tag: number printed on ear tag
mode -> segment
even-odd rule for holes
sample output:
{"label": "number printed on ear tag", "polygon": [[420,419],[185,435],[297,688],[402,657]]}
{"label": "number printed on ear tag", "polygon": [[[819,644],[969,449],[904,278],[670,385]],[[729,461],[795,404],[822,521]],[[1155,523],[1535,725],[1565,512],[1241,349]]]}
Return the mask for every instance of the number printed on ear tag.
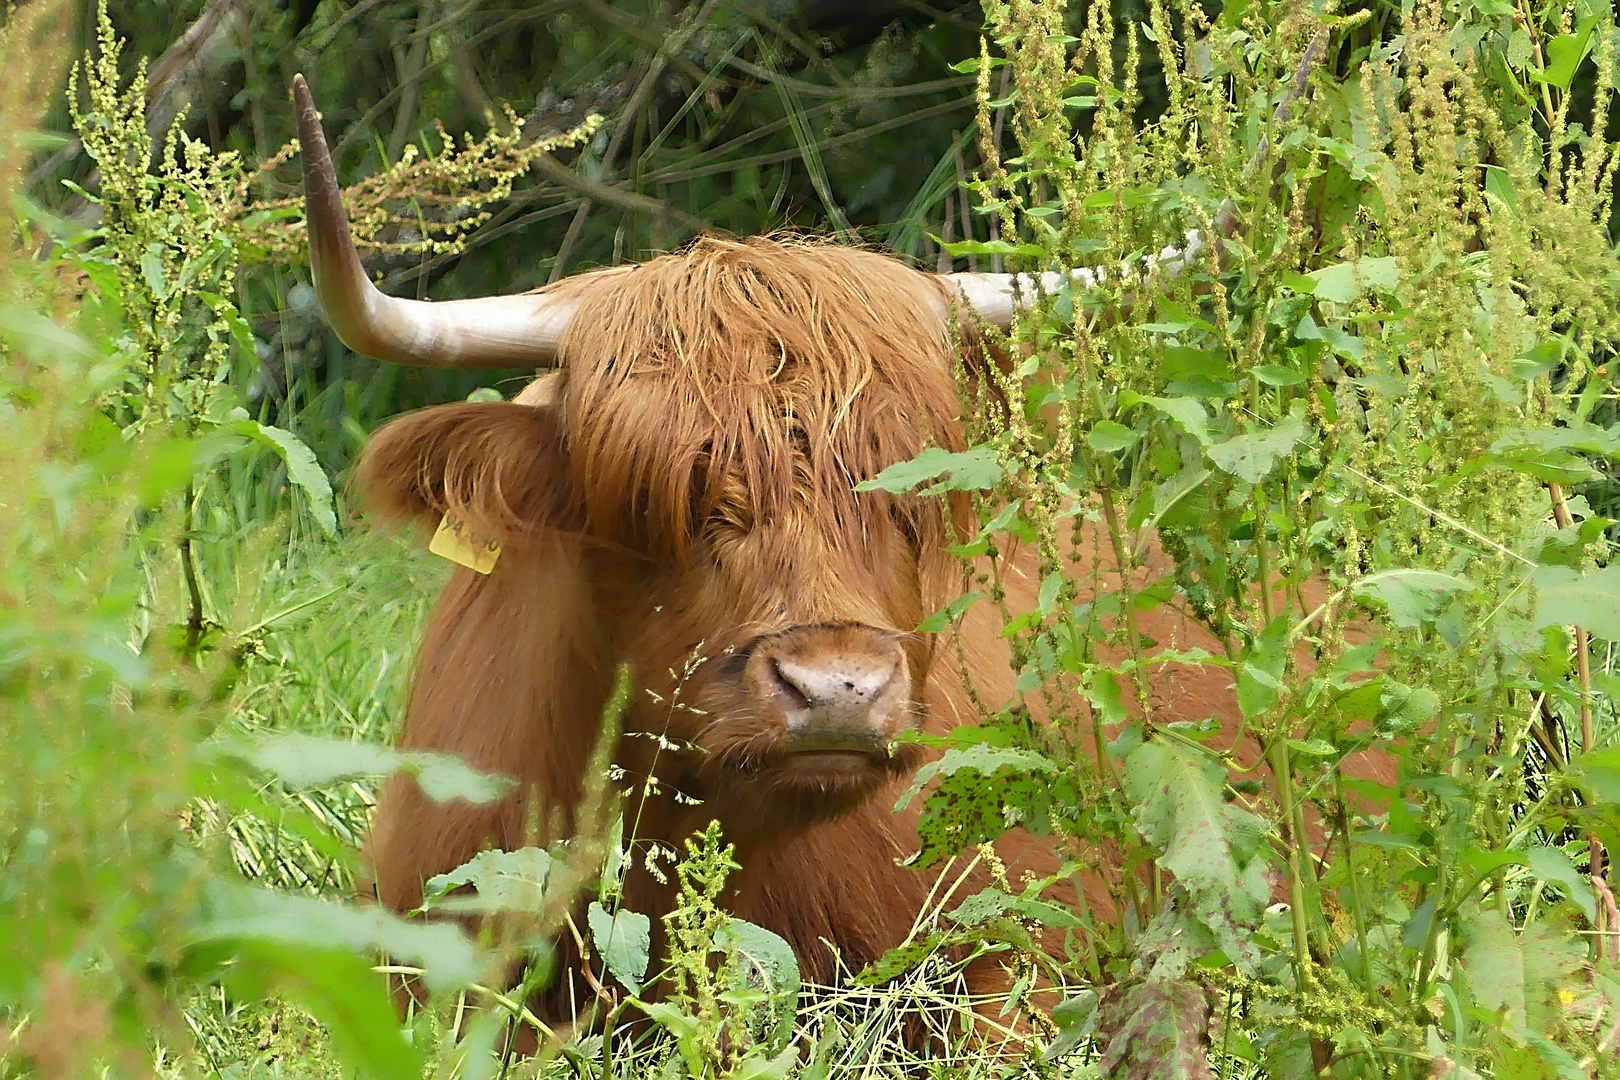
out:
{"label": "number printed on ear tag", "polygon": [[447,513],[441,522],[429,545],[430,552],[485,575],[493,571],[501,551],[500,541],[479,532],[455,515]]}

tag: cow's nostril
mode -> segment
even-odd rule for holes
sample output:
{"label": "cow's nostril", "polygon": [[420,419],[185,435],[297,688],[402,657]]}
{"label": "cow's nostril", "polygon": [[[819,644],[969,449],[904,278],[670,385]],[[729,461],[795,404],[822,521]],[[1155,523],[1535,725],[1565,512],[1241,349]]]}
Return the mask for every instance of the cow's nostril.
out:
{"label": "cow's nostril", "polygon": [[808,689],[794,679],[784,668],[781,660],[772,660],[771,666],[776,678],[777,690],[786,696],[792,706],[798,709],[809,710],[815,708],[815,702]]}

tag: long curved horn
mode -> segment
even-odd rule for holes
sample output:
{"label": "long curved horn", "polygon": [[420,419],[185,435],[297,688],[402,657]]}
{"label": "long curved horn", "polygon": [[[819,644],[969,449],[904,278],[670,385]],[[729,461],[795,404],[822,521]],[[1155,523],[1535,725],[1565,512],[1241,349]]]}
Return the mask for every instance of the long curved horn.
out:
{"label": "long curved horn", "polygon": [[[944,275],[955,287],[963,302],[988,324],[1004,329],[1010,328],[1014,314],[1029,304],[1037,293],[1036,276],[1031,274],[960,272]],[[1198,229],[1187,232],[1183,246],[1165,248],[1157,254],[1124,263],[1113,275],[1116,280],[1129,281],[1142,278],[1156,268],[1162,279],[1172,280],[1180,277],[1189,265],[1202,255],[1207,245]],[[1070,271],[1068,277],[1077,287],[1092,288],[1109,280],[1110,272],[1101,267],[1094,269],[1079,268]],[[1040,275],[1039,292],[1051,294],[1064,286],[1064,274],[1047,272]],[[1226,231],[1225,207],[1216,220],[1217,230]]]}
{"label": "long curved horn", "polygon": [[293,79],[303,163],[303,179],[311,268],[318,299],[327,320],[342,341],[355,352],[394,364],[461,369],[549,367],[580,297],[543,293],[433,302],[400,299],[382,294],[367,277],[351,236],[329,150],[310,91],[301,73]]}
{"label": "long curved horn", "polygon": [[[963,302],[987,323],[1008,330],[1016,311],[1025,307],[1036,292],[1034,275],[965,272],[943,275],[954,285]],[[1128,281],[1142,278],[1156,267],[1162,280],[1174,280],[1186,272],[1187,266],[1202,255],[1208,242],[1200,230],[1190,230],[1181,247],[1167,247],[1157,254],[1143,257],[1140,267],[1130,260],[1120,266],[1116,278]],[[1273,124],[1278,127],[1289,117],[1295,103],[1309,93],[1309,75],[1328,42],[1328,30],[1319,29],[1307,46],[1274,111]],[[1233,201],[1228,199],[1222,203],[1213,220],[1214,230],[1220,237],[1233,238],[1239,226]],[[1069,276],[1075,285],[1091,289],[1108,278],[1105,268],[1072,270]],[[1052,272],[1041,274],[1040,291],[1051,294],[1064,286],[1064,275]],[[1267,141],[1263,136],[1245,168],[1245,177],[1266,157]],[[1285,163],[1278,161],[1275,167],[1273,191]],[[1225,258],[1222,246],[1217,244],[1215,254],[1224,267]]]}

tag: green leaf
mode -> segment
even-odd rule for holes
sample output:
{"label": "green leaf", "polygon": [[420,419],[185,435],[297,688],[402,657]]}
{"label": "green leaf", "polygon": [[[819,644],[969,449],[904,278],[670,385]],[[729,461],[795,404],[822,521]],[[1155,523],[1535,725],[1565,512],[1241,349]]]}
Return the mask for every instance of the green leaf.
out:
{"label": "green leaf", "polygon": [[635,1003],[640,1010],[675,1036],[679,1042],[690,1040],[699,1034],[698,1020],[684,1013],[672,1005],[662,1002],[648,1002],[637,999]]}
{"label": "green leaf", "polygon": [[993,488],[1003,477],[1003,470],[990,447],[977,447],[954,454],[938,447],[930,447],[913,459],[892,465],[873,478],[855,485],[857,491],[880,490],[895,492],[907,492],[926,482],[949,472],[949,478],[936,484],[930,491],[971,489],[982,490]]}
{"label": "green leaf", "polygon": [[1207,446],[1210,440],[1208,429],[1208,417],[1201,402],[1187,397],[1151,397],[1138,395],[1130,391],[1122,391],[1120,397],[1121,408],[1127,408],[1137,403],[1145,403],[1176,422],[1185,431],[1196,438],[1201,445]]}
{"label": "green leaf", "polygon": [[1098,1019],[1098,997],[1095,991],[1085,988],[1052,1009],[1051,1018],[1059,1030],[1058,1036],[1045,1050],[1039,1059],[1043,1062],[1053,1062],[1068,1054],[1095,1031]]}
{"label": "green leaf", "polygon": [[1237,691],[1241,713],[1252,719],[1262,717],[1275,700],[1280,690],[1280,682],[1277,677],[1250,664],[1246,664],[1239,670]]}
{"label": "green leaf", "polygon": [[801,976],[797,958],[790,943],[774,932],[742,919],[731,917],[715,936],[715,946],[734,956],[743,983],[764,993],[774,1020],[769,1046],[784,1047],[791,1042],[801,989]]}
{"label": "green leaf", "polygon": [[400,770],[411,774],[427,796],[439,802],[459,798],[478,804],[488,803],[507,795],[516,785],[510,777],[477,772],[455,756],[424,752],[400,752],[366,743],[295,733],[270,735],[249,743],[221,744],[220,752],[246,761],[262,771],[273,774],[293,787],[321,787],[350,778],[387,775]]}
{"label": "green leaf", "polygon": [[1573,625],[1582,627],[1598,637],[1611,641],[1620,641],[1620,563],[1585,575],[1565,566],[1542,566],[1533,571],[1531,577],[1537,596],[1536,613],[1531,625],[1536,629],[1557,625]]}
{"label": "green leaf", "polygon": [[423,969],[423,980],[434,994],[477,983],[483,974],[484,957],[458,924],[443,922],[426,923],[403,919],[375,905],[353,907],[308,896],[282,894],[248,886],[220,885],[205,898],[205,918],[192,930],[191,941],[199,944],[258,941],[303,949],[345,951],[358,954],[375,950]]}
{"label": "green leaf", "polygon": [[250,327],[240,314],[234,303],[216,294],[198,289],[195,294],[207,305],[218,320],[224,324],[239,348],[248,356],[257,358],[256,343]]}
{"label": "green leaf", "polygon": [[1262,859],[1258,858],[1267,823],[1222,798],[1226,773],[1210,755],[1185,743],[1154,738],[1142,743],[1125,758],[1122,780],[1137,827],[1146,843],[1162,852],[1157,862],[1175,875],[1177,888],[1189,898],[1188,912],[1212,932],[1219,947],[1242,966],[1253,962],[1257,954],[1249,931],[1257,924],[1270,894]]}
{"label": "green leaf", "polygon": [[1494,212],[1499,209],[1511,215],[1517,212],[1517,201],[1509,175],[1501,166],[1485,165],[1485,192],[1488,204]]}
{"label": "green leaf", "polygon": [[1238,436],[1209,446],[1206,451],[1210,460],[1219,468],[1252,484],[1258,484],[1274,470],[1278,462],[1294,448],[1307,434],[1303,421],[1297,413],[1292,413],[1270,429]]}
{"label": "green leaf", "polygon": [[984,596],[983,590],[971,590],[956,598],[947,606],[931,615],[916,628],[919,633],[941,633],[971,606]]}
{"label": "green leaf", "polygon": [[46,362],[65,356],[73,356],[92,361],[103,359],[101,354],[79,335],[63,328],[50,319],[36,311],[10,306],[0,306],[0,338],[37,361]]}
{"label": "green leaf", "polygon": [[1074,928],[1083,925],[1081,920],[1065,907],[1040,900],[1029,895],[1015,897],[995,887],[988,887],[964,900],[956,909],[947,913],[947,917],[964,926],[975,926],[997,916],[1009,913],[1023,919],[1032,919],[1044,925],[1059,928]]}
{"label": "green leaf", "polygon": [[1209,1006],[1202,986],[1184,979],[1133,978],[1106,990],[1097,1015],[1097,1042],[1102,1051],[1096,1075],[1114,1080],[1214,1080],[1205,1047],[1209,1021]]}
{"label": "green leaf", "polygon": [[135,484],[138,500],[143,507],[157,507],[167,495],[183,490],[196,474],[199,445],[198,440],[185,438],[152,439],[147,456],[141,461]]}
{"label": "green leaf", "polygon": [[1518,932],[1494,909],[1477,914],[1467,925],[1467,945],[1462,958],[1474,999],[1488,1010],[1504,1010],[1508,1021],[1544,1032],[1560,1019],[1561,1009],[1556,994],[1579,968],[1586,950],[1571,934],[1563,933],[1545,923],[1533,923]]}
{"label": "green leaf", "polygon": [[[545,888],[556,859],[547,851],[536,847],[527,847],[511,851],[483,851],[457,868],[429,879],[424,886],[423,910],[434,908],[472,913],[516,912],[533,914],[541,910],[545,900]],[[476,896],[448,896],[453,889],[470,886],[476,890]]]}
{"label": "green leaf", "polygon": [[1620,432],[1607,430],[1590,424],[1581,424],[1576,426],[1512,429],[1496,440],[1481,460],[1506,467],[1535,477],[1545,482],[1571,484],[1601,479],[1602,475],[1581,455],[1591,455],[1606,458],[1620,457]]}
{"label": "green leaf", "polygon": [[1589,922],[1595,922],[1596,916],[1595,898],[1589,880],[1577,870],[1570,858],[1562,849],[1548,846],[1539,846],[1527,849],[1527,860],[1532,872],[1541,880],[1557,884],[1563,888],[1568,896],[1581,910]]}
{"label": "green leaf", "polygon": [[1580,755],[1572,764],[1588,787],[1590,787],[1599,802],[1612,805],[1620,803],[1620,747],[1611,747]]}
{"label": "green leaf", "polygon": [[1336,264],[1311,272],[1308,277],[1314,284],[1312,294],[1317,298],[1343,304],[1353,303],[1364,291],[1372,290],[1392,294],[1399,284],[1400,269],[1393,257],[1380,257]]}
{"label": "green leaf", "polygon": [[1584,20],[1576,33],[1558,35],[1546,43],[1546,53],[1547,63],[1544,69],[1530,69],[1527,73],[1531,79],[1548,84],[1562,90],[1568,89],[1576,71],[1591,49],[1591,37],[1598,20],[1593,17]]}
{"label": "green leaf", "polygon": [[749,1055],[727,1074],[727,1080],[784,1080],[798,1060],[799,1051],[796,1046],[789,1046],[774,1057],[769,1057],[756,1053]]}
{"label": "green leaf", "polygon": [[1353,360],[1361,360],[1365,354],[1365,346],[1361,338],[1350,334],[1336,326],[1329,325],[1321,328],[1322,338],[1335,353]]}
{"label": "green leaf", "polygon": [[1332,757],[1338,752],[1336,747],[1330,742],[1323,739],[1312,739],[1308,740],[1288,739],[1287,744],[1289,748],[1295,752],[1315,757]]}
{"label": "green leaf", "polygon": [[153,243],[141,256],[139,261],[143,277],[148,288],[155,297],[162,299],[166,297],[168,290],[162,256],[162,247]]}
{"label": "green leaf", "polygon": [[1276,365],[1259,365],[1251,369],[1256,378],[1263,384],[1276,387],[1285,387],[1303,384],[1307,378],[1298,372]]}
{"label": "green leaf", "polygon": [[1472,592],[1476,587],[1465,579],[1437,571],[1418,568],[1402,568],[1383,571],[1364,577],[1354,584],[1351,591],[1358,596],[1369,596],[1382,602],[1388,609],[1391,618],[1398,626],[1415,627],[1432,620],[1448,601],[1452,593],[1461,591]]}
{"label": "green leaf", "polygon": [[1184,499],[1203,485],[1211,473],[1200,461],[1192,460],[1177,473],[1153,488],[1153,511],[1146,523],[1146,529],[1155,529],[1164,518]]}
{"label": "green leaf", "polygon": [[383,977],[372,971],[372,962],[344,949],[287,943],[269,939],[212,940],[192,946],[184,963],[198,978],[216,977],[238,1001],[265,1001],[280,997],[305,1008],[329,1032],[336,1055],[348,1072],[368,1077],[421,1077],[425,1070],[421,1053],[408,1041]]}
{"label": "green leaf", "polygon": [[1138,437],[1136,432],[1114,421],[1103,420],[1096,423],[1086,435],[1087,442],[1096,450],[1103,453],[1111,453],[1126,449],[1137,441]]}
{"label": "green leaf", "polygon": [[1019,256],[1037,259],[1045,259],[1049,254],[1045,248],[1029,243],[1014,244],[1003,240],[993,240],[987,241],[967,240],[946,244],[937,237],[931,237],[955,257],[964,257],[969,255],[1006,256]]}
{"label": "green leaf", "polygon": [[324,534],[329,538],[336,538],[336,524],[332,489],[328,478],[311,449],[291,432],[249,419],[238,418],[230,425],[230,429],[264,444],[276,452],[286,464],[289,480],[303,491],[309,502],[312,511]]}
{"label": "green leaf", "polygon": [[973,770],[987,777],[1005,768],[1016,772],[1053,774],[1060,771],[1057,763],[1042,755],[1031,751],[1007,747],[996,747],[981,743],[963,749],[951,748],[938,760],[926,763],[917,772],[911,785],[896,804],[896,811],[904,809],[934,776],[949,776],[961,770]]}
{"label": "green leaf", "polygon": [[646,915],[622,909],[609,914],[600,902],[594,901],[588,907],[587,918],[593,941],[609,972],[633,994],[641,994],[641,981],[645,976],[650,960],[650,919]]}
{"label": "green leaf", "polygon": [[1037,609],[1042,616],[1051,615],[1059,595],[1067,579],[1061,571],[1054,571],[1046,576],[1042,582],[1037,599]]}

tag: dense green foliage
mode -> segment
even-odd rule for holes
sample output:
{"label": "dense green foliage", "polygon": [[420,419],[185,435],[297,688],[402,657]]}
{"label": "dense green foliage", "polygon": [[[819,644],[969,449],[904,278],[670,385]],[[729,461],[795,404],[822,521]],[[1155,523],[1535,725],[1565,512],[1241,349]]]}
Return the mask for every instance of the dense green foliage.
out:
{"label": "dense green foliage", "polygon": [[[167,35],[119,51],[113,27],[169,32],[156,4],[120,4],[80,42],[65,4],[34,0],[0,28],[0,712],[0,1075],[827,1077],[861,1075],[1609,1077],[1620,1058],[1620,926],[1604,855],[1620,844],[1620,722],[1611,645],[1620,638],[1620,571],[1609,566],[1619,269],[1608,235],[1614,167],[1609,116],[1620,27],[1608,5],[1480,2],[1316,10],[1302,5],[985,3],[984,38],[949,20],[826,56],[782,27],[716,5],[624,15],[604,5],[247,5],[244,91],[192,128],[150,135],[138,54],[162,52]],[[509,913],[486,939],[353,906],[347,898],[376,778],[403,767],[438,797],[496,798],[504,786],[449,759],[386,750],[415,636],[444,564],[349,526],[340,476],[368,426],[407,403],[462,397],[472,384],[397,375],[345,355],[308,311],[279,87],[297,66],[314,74],[366,241],[389,262],[391,285],[449,294],[537,285],[561,262],[610,262],[676,243],[702,220],[747,232],[791,222],[860,230],[910,256],[953,229],[955,263],[1094,272],[1050,293],[1033,287],[996,376],[963,385],[973,450],[899,464],[874,483],[895,490],[972,491],[983,531],[959,538],[970,593],[924,626],[940,629],[972,603],[997,604],[1018,664],[1020,701],[989,701],[915,787],[926,809],[919,864],[951,880],[1010,824],[1066,837],[1076,870],[1104,880],[1115,911],[1067,910],[1029,881],[938,899],[902,950],[836,987],[804,987],[782,940],[716,906],[733,862],[716,829],[692,838],[678,864],[667,968],[648,957],[649,920],[617,905],[625,845],[617,831],[546,850],[489,853],[430,884],[428,907]],[[522,1004],[553,972],[545,940],[571,932],[594,954],[607,1027],[594,1034],[551,1031]],[[1163,671],[1212,664],[1234,675],[1244,730],[1164,720],[1152,690]],[[424,119],[474,127],[482,104],[588,90],[620,78],[633,107],[603,96],[600,121],[551,107],[450,145]],[[941,948],[997,949],[1017,979],[974,1029]],[[1040,554],[1038,607],[1009,607],[1000,556],[1016,540]],[[1168,603],[1208,627],[1211,649],[1145,638],[1135,619]],[[1156,581],[1094,567],[1159,543],[1173,567]],[[377,960],[429,992],[402,1027]],[[79,190],[28,188],[28,170],[54,150]],[[1355,778],[1352,755],[1369,750],[1395,763],[1393,787]],[[1193,255],[1144,261],[1192,231],[1203,238]],[[903,95],[885,83],[905,63],[926,88]],[[51,118],[75,125],[83,155],[65,154]],[[992,1057],[976,1039],[999,1026],[1014,1042]],[[542,1048],[520,1065],[506,1033]],[[653,1023],[614,1028],[634,1002]],[[637,688],[627,672],[605,723]]]}

